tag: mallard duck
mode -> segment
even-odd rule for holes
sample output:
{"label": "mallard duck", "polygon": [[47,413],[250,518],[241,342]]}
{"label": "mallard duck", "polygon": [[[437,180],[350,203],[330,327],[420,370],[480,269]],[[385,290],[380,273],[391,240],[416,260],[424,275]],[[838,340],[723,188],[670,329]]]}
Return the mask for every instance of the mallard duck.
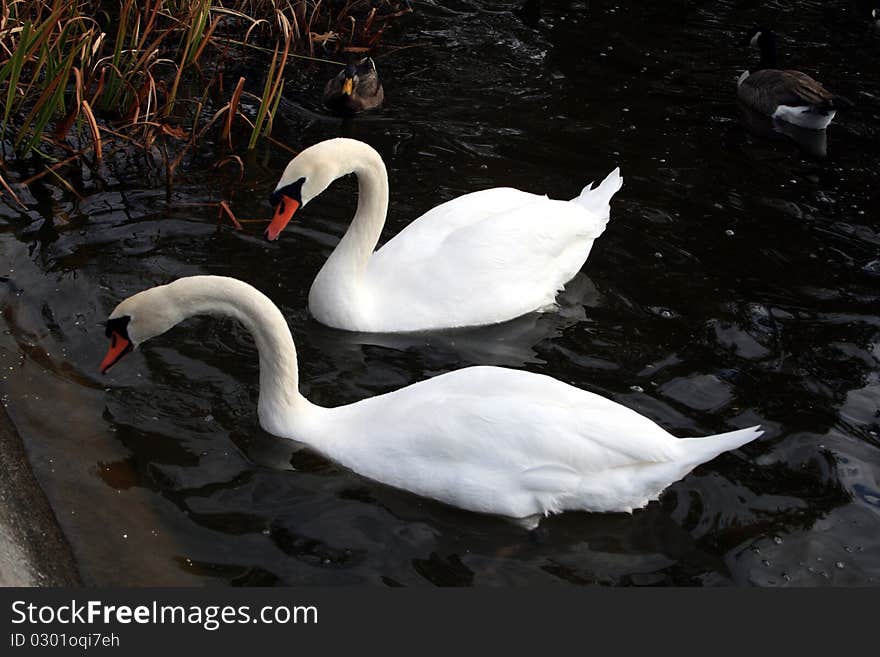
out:
{"label": "mallard duck", "polygon": [[503,186],[465,194],[434,207],[376,250],[388,211],[389,191],[387,172],[381,156],[371,146],[353,139],[339,138],[323,141],[304,150],[288,164],[270,199],[276,210],[265,236],[275,241],[298,210],[324,191],[334,180],[355,172],[359,186],[357,210],[348,230],[318,274],[309,293],[309,307],[316,320],[331,327],[358,332],[407,332],[493,324],[554,306],[556,295],[582,268],[594,242],[603,232],[610,216],[609,202],[623,182],[616,168],[596,188],[588,184],[574,200],[559,200]]}
{"label": "mallard duck", "polygon": [[738,96],[743,103],[762,114],[806,128],[817,130],[825,129],[834,117],[838,109],[853,105],[849,100],[829,91],[820,83],[804,73],[793,70],[781,70],[776,68],[776,38],[772,29],[756,28],[748,34],[748,41],[751,46],[759,49],[761,54],[760,65],[756,68],[743,72],[738,81]]}
{"label": "mallard duck", "polygon": [[104,373],[140,344],[196,314],[237,318],[252,334],[258,354],[260,374],[257,414],[262,427],[274,435],[304,443],[321,454],[370,479],[467,510],[502,516],[533,530],[543,516],[568,510],[603,512],[630,512],[656,499],[665,488],[701,464],[759,438],[762,432],[758,426],[700,438],[677,438],[648,418],[618,403],[545,375],[495,366],[476,366],[456,370],[380,395],[336,407],[324,407],[311,403],[300,392],[297,354],[289,328],[280,310],[260,291],[236,279],[214,276],[192,276],[141,292],[121,302],[111,314],[105,328],[111,344],[100,368]]}
{"label": "mallard duck", "polygon": [[353,114],[380,107],[384,100],[384,91],[377,72],[373,59],[368,56],[358,61],[347,65],[339,74],[327,82],[324,91],[324,104],[333,111],[344,114]]}

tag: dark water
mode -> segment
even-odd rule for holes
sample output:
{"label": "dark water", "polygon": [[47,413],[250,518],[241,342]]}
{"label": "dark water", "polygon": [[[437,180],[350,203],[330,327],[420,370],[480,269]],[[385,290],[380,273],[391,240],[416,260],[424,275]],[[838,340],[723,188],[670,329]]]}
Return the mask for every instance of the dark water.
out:
{"label": "dark water", "polygon": [[[484,187],[509,185],[566,199],[619,164],[626,184],[614,200],[611,221],[580,276],[566,289],[559,314],[529,316],[501,327],[402,338],[345,334],[319,326],[306,311],[309,284],[347,225],[354,208],[354,181],[341,181],[308,208],[277,244],[263,241],[256,223],[243,232],[215,228],[215,210],[197,204],[227,198],[241,218],[269,217],[267,198],[288,156],[278,149],[256,151],[240,184],[231,168],[214,170],[212,157],[195,161],[176,182],[169,202],[158,175],[129,153],[110,157],[99,177],[82,170],[78,200],[47,177],[32,189],[27,214],[0,203],[4,331],[0,339],[2,395],[89,584],[219,584],[523,585],[527,584],[876,585],[880,579],[880,260],[878,153],[880,36],[856,3],[659,3],[651,9],[628,3],[544,2],[541,22],[523,22],[512,3],[421,3],[389,41],[421,45],[378,59],[389,101],[386,111],[345,126],[319,109],[320,87],[335,68],[315,66],[289,82],[275,136],[297,148],[343,133],[366,141],[383,153],[393,192],[385,239],[435,204]],[[107,345],[100,324],[118,301],[138,290],[197,272],[236,276],[264,290],[289,318],[299,350],[304,394],[320,405],[343,404],[470,364],[499,364],[547,373],[635,408],[680,436],[708,434],[761,423],[764,438],[699,468],[634,515],[566,513],[545,521],[546,537],[538,544],[506,522],[457,510],[367,481],[261,430],[256,423],[257,361],[250,337],[234,322],[196,319],[151,342],[102,379],[96,369]],[[827,130],[827,157],[819,159],[783,135],[745,124],[734,101],[734,82],[750,56],[738,45],[744,30],[759,22],[776,24],[785,62],[814,74],[859,105]]]}

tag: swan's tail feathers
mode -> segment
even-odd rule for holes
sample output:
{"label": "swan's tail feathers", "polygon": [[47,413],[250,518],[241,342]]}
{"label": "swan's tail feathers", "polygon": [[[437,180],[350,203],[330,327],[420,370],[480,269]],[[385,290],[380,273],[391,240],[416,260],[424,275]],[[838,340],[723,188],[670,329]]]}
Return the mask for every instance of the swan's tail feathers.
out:
{"label": "swan's tail feathers", "polygon": [[623,182],[618,166],[594,189],[591,183],[586,186],[578,197],[571,201],[577,203],[592,213],[603,219],[608,219],[610,215],[610,201],[614,194],[621,189]]}
{"label": "swan's tail feathers", "polygon": [[756,439],[764,433],[758,425],[751,427],[717,435],[695,438],[688,438],[680,439],[685,455],[683,459],[694,467],[713,459],[722,453],[736,449]]}

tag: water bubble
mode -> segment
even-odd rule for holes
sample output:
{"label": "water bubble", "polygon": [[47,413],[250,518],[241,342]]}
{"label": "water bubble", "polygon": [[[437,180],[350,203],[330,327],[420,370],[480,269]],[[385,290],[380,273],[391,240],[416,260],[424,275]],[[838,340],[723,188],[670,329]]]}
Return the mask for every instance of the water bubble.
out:
{"label": "water bubble", "polygon": [[726,230],[725,231],[725,235],[730,237],[735,235],[735,233],[732,229],[728,229]]}
{"label": "water bubble", "polygon": [[204,421],[207,422],[211,422],[214,420],[214,416],[210,414],[209,414],[204,417]]}
{"label": "water bubble", "polygon": [[663,254],[660,252],[655,252],[654,255],[654,257],[659,259],[663,258]]}
{"label": "water bubble", "polygon": [[632,392],[639,393],[645,392],[644,391],[644,390],[641,386],[637,385],[634,385],[629,388]]}
{"label": "water bubble", "polygon": [[783,543],[783,539],[779,536],[774,536],[773,539],[772,539],[775,544],[780,545]]}
{"label": "water bubble", "polygon": [[772,565],[771,561],[767,559],[763,559],[762,562],[762,563],[765,567],[769,567]]}
{"label": "water bubble", "polygon": [[839,569],[843,569],[845,568],[845,564],[843,562],[839,561],[838,560],[835,564],[835,566]]}

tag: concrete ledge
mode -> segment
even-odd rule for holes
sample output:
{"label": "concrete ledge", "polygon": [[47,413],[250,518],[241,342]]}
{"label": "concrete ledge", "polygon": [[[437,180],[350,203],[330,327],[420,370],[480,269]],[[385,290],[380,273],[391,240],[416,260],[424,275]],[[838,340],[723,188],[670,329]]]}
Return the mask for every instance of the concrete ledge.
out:
{"label": "concrete ledge", "polygon": [[21,439],[5,410],[0,406],[0,586],[80,586],[81,583],[71,549],[42,490],[33,475]]}

